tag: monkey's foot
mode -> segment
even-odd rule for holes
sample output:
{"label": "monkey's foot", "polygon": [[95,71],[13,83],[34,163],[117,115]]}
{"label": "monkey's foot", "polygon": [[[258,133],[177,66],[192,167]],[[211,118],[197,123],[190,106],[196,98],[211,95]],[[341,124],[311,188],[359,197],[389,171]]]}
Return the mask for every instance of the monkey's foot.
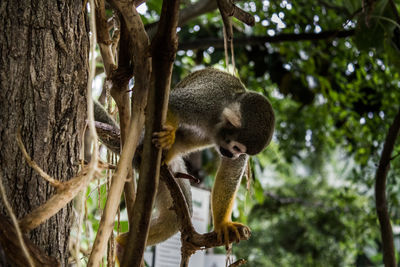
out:
{"label": "monkey's foot", "polygon": [[176,128],[170,125],[165,125],[162,131],[153,133],[153,137],[152,141],[158,149],[159,148],[165,149],[167,150],[171,148],[175,141],[175,136]]}
{"label": "monkey's foot", "polygon": [[[215,227],[214,231],[217,233],[218,242],[222,243],[223,242],[225,243],[225,247],[228,248],[230,243],[234,241],[238,242],[242,239],[241,236],[242,236],[240,232],[239,233],[239,228],[241,228],[241,232],[246,232],[250,233],[250,228],[245,225],[240,223],[228,221],[229,222],[224,222]],[[230,232],[234,232],[234,237],[233,241],[230,242]]]}

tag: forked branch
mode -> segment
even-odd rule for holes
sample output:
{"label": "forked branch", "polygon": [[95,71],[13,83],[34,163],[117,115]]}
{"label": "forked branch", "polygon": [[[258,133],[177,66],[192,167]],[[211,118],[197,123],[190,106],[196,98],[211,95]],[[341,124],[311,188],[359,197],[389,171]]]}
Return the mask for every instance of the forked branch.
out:
{"label": "forked branch", "polygon": [[232,40],[233,36],[232,27],[232,23],[230,19],[232,16],[236,18],[246,24],[250,26],[254,26],[255,22],[255,20],[253,16],[238,7],[230,0],[217,0],[218,7],[224,24],[224,28],[226,32],[226,36],[228,41],[230,42]]}
{"label": "forked branch", "polygon": [[[160,177],[166,184],[171,193],[174,203],[173,208],[176,213],[180,227],[182,246],[181,250],[182,258],[181,266],[186,266],[190,256],[198,250],[226,245],[223,241],[218,241],[217,234],[213,232],[202,234],[197,233],[192,225],[190,213],[186,202],[182,192],[173,175],[166,165],[161,167]],[[240,227],[238,229],[240,236],[240,240],[248,240],[251,235],[247,227]],[[236,236],[233,232],[229,232],[229,239],[230,243],[236,240]]]}

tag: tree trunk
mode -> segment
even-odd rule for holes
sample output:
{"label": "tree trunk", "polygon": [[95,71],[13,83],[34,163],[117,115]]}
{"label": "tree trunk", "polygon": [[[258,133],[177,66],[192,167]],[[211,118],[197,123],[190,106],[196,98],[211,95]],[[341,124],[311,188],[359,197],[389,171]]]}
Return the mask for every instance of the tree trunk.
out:
{"label": "tree trunk", "polygon": [[[54,193],[54,189],[31,169],[23,159],[15,140],[16,131],[21,127],[22,139],[28,152],[36,163],[53,177],[64,181],[74,176],[78,169],[82,136],[85,123],[87,71],[88,65],[88,26],[82,1],[49,1],[33,0],[11,1],[1,0],[0,5],[0,74],[0,175],[7,192],[7,196],[18,219],[43,203]],[[72,220],[71,203],[49,220],[30,233],[30,239],[47,254],[57,258],[62,266],[66,266],[68,257],[68,239]],[[6,214],[2,201],[0,201],[0,212]]]}

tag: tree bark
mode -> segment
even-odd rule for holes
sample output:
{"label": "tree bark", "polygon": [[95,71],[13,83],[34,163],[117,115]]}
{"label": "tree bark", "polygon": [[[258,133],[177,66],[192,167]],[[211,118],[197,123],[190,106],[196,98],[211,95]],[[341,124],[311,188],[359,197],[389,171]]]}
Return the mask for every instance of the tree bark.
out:
{"label": "tree bark", "polygon": [[[15,136],[18,128],[21,128],[22,138],[28,152],[34,161],[50,175],[64,181],[77,174],[82,136],[85,123],[86,99],[86,90],[88,62],[88,28],[85,18],[85,12],[81,1],[27,1],[0,1],[0,10],[0,87],[0,169],[9,200],[17,217],[22,217],[43,203],[54,193],[54,189],[34,172],[24,161],[17,145]],[[68,240],[72,218],[71,203],[49,220],[30,233],[29,238],[46,253],[58,259],[63,267],[67,265],[68,253]],[[0,212],[6,214],[3,203],[0,203]]]}

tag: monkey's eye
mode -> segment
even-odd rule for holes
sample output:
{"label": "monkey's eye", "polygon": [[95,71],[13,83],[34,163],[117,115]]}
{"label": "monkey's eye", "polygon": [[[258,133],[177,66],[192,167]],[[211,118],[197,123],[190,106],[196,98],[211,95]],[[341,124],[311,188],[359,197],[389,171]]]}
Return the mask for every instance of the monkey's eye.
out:
{"label": "monkey's eye", "polygon": [[233,146],[233,149],[237,152],[241,152],[240,148],[237,146]]}
{"label": "monkey's eye", "polygon": [[225,143],[228,144],[232,141],[228,138],[227,138],[223,141],[227,142]]}

